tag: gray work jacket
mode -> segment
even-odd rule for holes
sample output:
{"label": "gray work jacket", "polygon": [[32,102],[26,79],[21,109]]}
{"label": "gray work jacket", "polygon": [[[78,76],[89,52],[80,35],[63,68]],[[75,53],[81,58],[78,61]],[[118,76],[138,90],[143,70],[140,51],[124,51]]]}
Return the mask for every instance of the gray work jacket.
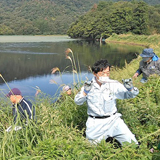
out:
{"label": "gray work jacket", "polygon": [[156,61],[152,61],[148,63],[143,61],[143,60],[140,61],[139,68],[136,72],[137,73],[140,75],[140,74],[144,75],[142,76],[147,79],[150,75],[155,74],[156,74],[160,75],[160,58]]}

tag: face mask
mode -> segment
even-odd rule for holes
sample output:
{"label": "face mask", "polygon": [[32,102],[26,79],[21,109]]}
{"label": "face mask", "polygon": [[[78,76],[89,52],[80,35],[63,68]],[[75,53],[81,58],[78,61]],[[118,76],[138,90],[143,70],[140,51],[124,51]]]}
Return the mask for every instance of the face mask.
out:
{"label": "face mask", "polygon": [[146,62],[151,58],[149,57],[143,57],[143,61]]}
{"label": "face mask", "polygon": [[104,77],[100,76],[99,79],[96,79],[101,83],[106,83],[109,79],[109,77]]}

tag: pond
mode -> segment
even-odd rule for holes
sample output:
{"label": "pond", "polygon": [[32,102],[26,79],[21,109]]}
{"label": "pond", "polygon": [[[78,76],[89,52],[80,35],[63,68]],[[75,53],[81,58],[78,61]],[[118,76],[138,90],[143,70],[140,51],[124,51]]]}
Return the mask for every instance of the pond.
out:
{"label": "pond", "polygon": [[[38,88],[44,93],[48,95],[53,96],[61,90],[63,84],[68,84],[73,88],[73,81],[80,82],[86,79],[92,79],[92,74],[88,68],[94,64],[94,62],[100,59],[106,59],[114,66],[123,67],[126,60],[128,64],[134,57],[135,59],[140,52],[141,52],[143,48],[139,46],[134,46],[115,44],[101,44],[98,42],[70,39],[68,36],[0,36],[0,73],[8,84],[10,88],[19,88],[24,96],[34,96]],[[70,60],[65,58],[65,51],[68,47],[73,51],[73,55],[76,63],[78,74],[78,80],[77,78],[77,74],[73,74],[73,70],[72,65]],[[2,94],[5,95],[9,90],[6,84],[1,77],[0,82],[0,89]],[[60,68],[59,69],[61,74],[51,74],[52,68],[56,67]],[[73,59],[72,55],[70,52],[68,56],[69,56]]]}

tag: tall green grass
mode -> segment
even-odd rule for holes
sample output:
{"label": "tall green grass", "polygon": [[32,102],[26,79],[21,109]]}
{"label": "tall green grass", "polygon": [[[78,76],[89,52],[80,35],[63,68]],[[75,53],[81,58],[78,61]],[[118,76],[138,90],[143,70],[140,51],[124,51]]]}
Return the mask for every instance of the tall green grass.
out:
{"label": "tall green grass", "polygon": [[[160,128],[160,95],[159,91],[160,85],[160,80],[159,76],[151,76],[147,84],[140,84],[139,80],[141,77],[133,81],[135,86],[139,87],[140,93],[135,99],[121,100],[117,100],[117,107],[119,112],[122,113],[124,120],[141,144],[139,149],[133,144],[126,143],[122,148],[115,148],[114,144],[108,143],[104,141],[97,145],[91,145],[85,137],[85,125],[87,118],[87,105],[86,103],[81,106],[77,106],[74,102],[74,97],[77,91],[70,96],[63,94],[63,101],[53,104],[52,97],[43,97],[43,93],[38,93],[42,95],[36,97],[36,101],[32,102],[36,108],[37,123],[30,122],[30,124],[17,132],[13,131],[8,133],[4,130],[12,124],[12,115],[9,102],[1,99],[0,106],[0,159],[13,160],[25,159],[26,160],[36,159],[41,160],[47,159],[78,160],[102,160],[106,159],[111,160],[128,160],[133,159],[137,160],[160,159],[159,151],[157,147],[159,142]],[[122,78],[127,78],[132,77],[138,66],[140,60],[140,56],[129,64],[126,63],[126,65],[123,69],[113,68],[111,72],[111,78],[121,81]],[[156,152],[152,153],[148,150],[153,147]]]}
{"label": "tall green grass", "polygon": [[160,35],[154,34],[156,35],[148,35],[150,36],[144,35],[135,35],[131,33],[132,34],[123,34],[119,35],[115,34],[112,34],[112,36],[106,39],[107,44],[109,42],[119,43],[117,42],[121,43],[125,43],[135,45],[141,45],[145,47],[152,47],[150,48],[154,47],[152,48],[157,49],[159,50],[160,40]]}

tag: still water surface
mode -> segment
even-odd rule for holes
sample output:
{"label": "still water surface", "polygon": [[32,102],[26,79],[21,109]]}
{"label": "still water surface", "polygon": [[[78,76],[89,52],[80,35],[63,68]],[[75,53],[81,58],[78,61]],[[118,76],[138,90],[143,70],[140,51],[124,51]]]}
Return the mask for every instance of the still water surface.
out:
{"label": "still water surface", "polygon": [[[138,46],[132,46],[113,44],[104,44],[100,45],[98,41],[94,43],[90,41],[74,40],[66,36],[49,36],[48,38],[43,36],[34,37],[32,36],[0,36],[0,72],[7,82],[10,88],[18,87],[21,91],[24,96],[34,96],[36,92],[36,88],[39,87],[41,91],[47,94],[47,95],[54,96],[56,92],[59,93],[62,84],[68,84],[72,86],[73,82],[76,78],[73,77],[72,66],[69,60],[65,58],[65,51],[67,48],[71,48],[74,54],[75,59],[78,67],[78,61],[80,66],[80,71],[79,78],[80,80],[91,79],[92,75],[88,70],[88,66],[92,66],[94,62],[98,60],[104,58],[108,60],[112,66],[124,67],[125,61],[130,62],[134,58],[141,52],[143,48]],[[7,93],[9,90],[5,83],[0,78],[0,89],[3,94]],[[58,67],[63,75],[61,76],[58,74],[51,74],[51,68]],[[57,83],[51,83],[51,80]],[[71,53],[69,56],[72,57]]]}

